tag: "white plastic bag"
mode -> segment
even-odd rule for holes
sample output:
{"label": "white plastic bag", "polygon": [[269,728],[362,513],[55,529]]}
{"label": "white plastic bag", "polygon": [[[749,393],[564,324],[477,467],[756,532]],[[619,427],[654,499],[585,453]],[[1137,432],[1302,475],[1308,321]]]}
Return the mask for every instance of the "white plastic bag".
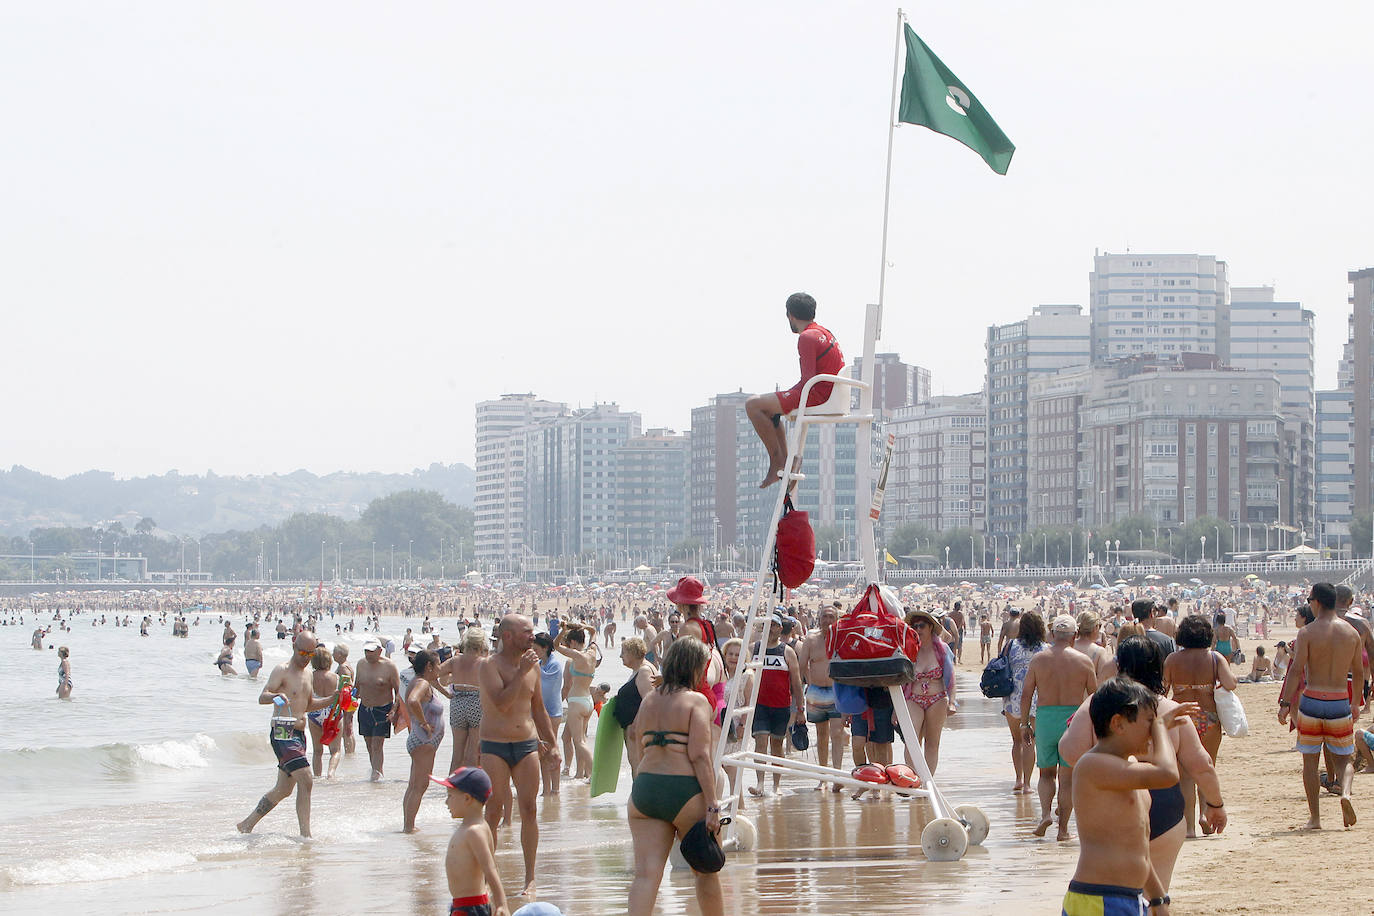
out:
{"label": "white plastic bag", "polygon": [[1218,686],[1215,691],[1214,698],[1223,731],[1227,736],[1234,738],[1242,738],[1248,736],[1248,721],[1241,702],[1234,692],[1223,687]]}

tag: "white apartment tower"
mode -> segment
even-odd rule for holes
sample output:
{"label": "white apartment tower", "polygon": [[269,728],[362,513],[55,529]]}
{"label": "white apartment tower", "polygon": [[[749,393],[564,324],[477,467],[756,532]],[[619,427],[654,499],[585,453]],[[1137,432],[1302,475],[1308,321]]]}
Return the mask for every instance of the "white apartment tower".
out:
{"label": "white apartment tower", "polygon": [[1096,254],[1089,279],[1093,362],[1098,363],[1117,358],[1156,354],[1168,357],[1185,351],[1225,356],[1229,346],[1229,311],[1230,299],[1227,264],[1214,256],[1190,254]]}
{"label": "white apartment tower", "polygon": [[499,399],[480,402],[476,405],[475,472],[474,514],[475,518],[475,551],[478,559],[506,570],[522,554],[525,502],[525,439],[522,429],[544,419],[565,415],[567,404],[541,400],[531,393],[502,395]]}

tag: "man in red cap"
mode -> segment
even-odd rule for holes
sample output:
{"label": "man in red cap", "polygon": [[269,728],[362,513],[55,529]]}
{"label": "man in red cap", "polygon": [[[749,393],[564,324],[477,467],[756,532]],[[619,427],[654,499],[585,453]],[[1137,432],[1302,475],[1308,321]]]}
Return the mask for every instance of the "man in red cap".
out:
{"label": "man in red cap", "polygon": [[[798,348],[800,367],[800,380],[789,390],[752,396],[746,402],[746,412],[769,456],[769,468],[760,486],[764,488],[776,482],[786,459],[786,437],[781,422],[781,416],[795,411],[799,406],[803,387],[814,375],[831,375],[839,373],[846,363],[833,333],[815,322],[816,301],[807,293],[795,293],[786,300],[787,319],[792,332],[799,335]],[[831,395],[833,383],[821,382],[813,386],[808,397],[808,407],[824,403]]]}

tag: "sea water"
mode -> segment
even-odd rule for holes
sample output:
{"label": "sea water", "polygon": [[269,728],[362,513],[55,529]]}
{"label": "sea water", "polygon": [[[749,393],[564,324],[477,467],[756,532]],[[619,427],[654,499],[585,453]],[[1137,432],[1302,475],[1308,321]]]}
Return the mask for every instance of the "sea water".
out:
{"label": "sea water", "polygon": [[[401,801],[410,767],[403,734],[387,741],[385,779],[372,784],[362,739],[333,780],[317,779],[313,793],[311,842],[299,839],[293,799],[285,800],[247,836],[234,829],[276,779],[275,759],[266,740],[271,708],[256,702],[270,668],[287,660],[289,643],[264,626],[264,668],[256,682],[241,674],[224,678],[215,667],[223,624],[218,614],[203,614],[184,640],[156,622],[144,638],[136,627],[92,626],[88,615],[75,616],[71,633],[50,633],[41,652],[29,648],[35,621],[0,629],[0,694],[8,699],[0,727],[0,825],[5,841],[0,861],[0,912],[445,913],[449,902],[442,860],[452,826],[439,787],[426,794],[413,836],[401,834]],[[941,787],[954,804],[977,803],[992,820],[992,834],[957,863],[928,863],[919,850],[921,828],[933,816],[927,803],[875,797],[858,802],[814,789],[811,780],[786,777],[782,796],[748,804],[759,833],[759,849],[731,855],[721,876],[729,913],[980,913],[995,904],[1026,912],[1052,909],[1072,869],[1077,844],[1028,839],[1039,809],[1030,796],[1010,796],[1009,735],[997,702],[980,697],[972,674],[960,672],[962,707],[945,732],[939,774]],[[564,780],[561,796],[539,800],[538,893],[570,914],[623,913],[634,862],[625,816],[630,776],[625,768],[617,792],[591,800],[585,782]],[[690,875],[672,871],[663,882],[658,904],[662,913],[696,913]],[[516,825],[502,832],[496,860],[509,894],[518,891],[523,869]],[[49,644],[70,647],[74,691],[70,702],[55,699],[58,659]],[[612,649],[595,678],[618,687],[629,676]],[[327,619],[320,638],[349,645],[351,663],[361,658],[362,630],[336,637]],[[383,619],[382,633],[400,634],[417,620]],[[436,758],[436,776],[447,769],[452,741],[447,736]],[[450,644],[458,637],[453,621],[440,621],[439,631]]]}

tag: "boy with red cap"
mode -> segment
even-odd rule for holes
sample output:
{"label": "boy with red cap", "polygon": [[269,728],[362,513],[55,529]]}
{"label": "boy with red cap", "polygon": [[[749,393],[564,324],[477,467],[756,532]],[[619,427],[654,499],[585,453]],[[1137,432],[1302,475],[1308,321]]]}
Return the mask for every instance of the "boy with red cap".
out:
{"label": "boy with red cap", "polygon": [[446,803],[451,817],[461,820],[448,845],[445,863],[449,891],[453,898],[449,916],[509,916],[505,895],[494,861],[494,837],[484,818],[484,807],[492,792],[492,784],[486,773],[478,767],[461,767],[445,778],[430,776],[431,780],[448,788]]}

